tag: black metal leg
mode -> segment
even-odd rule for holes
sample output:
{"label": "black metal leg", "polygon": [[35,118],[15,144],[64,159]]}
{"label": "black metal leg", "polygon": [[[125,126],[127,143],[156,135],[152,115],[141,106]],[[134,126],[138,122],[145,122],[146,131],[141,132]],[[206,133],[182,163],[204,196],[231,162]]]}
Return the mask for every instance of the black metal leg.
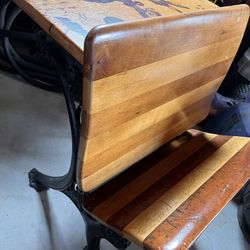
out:
{"label": "black metal leg", "polygon": [[86,220],[86,234],[87,246],[85,246],[84,250],[98,250],[100,249],[101,233],[101,227],[97,225],[99,224],[93,221],[91,223],[90,219],[88,220]]}
{"label": "black metal leg", "polygon": [[130,242],[127,240],[122,236],[116,233],[110,229],[104,226],[97,221],[92,218],[91,218],[83,209],[81,213],[83,217],[86,224],[86,232],[87,246],[83,249],[86,250],[99,250],[100,248],[100,243],[101,239],[105,239],[107,240],[117,248],[117,249],[124,250],[129,246]]}
{"label": "black metal leg", "polygon": [[48,190],[49,188],[44,185],[42,180],[39,181],[38,178],[39,180],[38,176],[41,174],[35,169],[32,169],[29,173],[28,175],[29,179],[29,183],[30,187],[34,188],[37,192],[40,192]]}
{"label": "black metal leg", "polygon": [[92,238],[89,234],[89,238],[87,235],[87,246],[84,247],[84,250],[99,250],[100,248],[100,240],[102,239],[98,238]]}
{"label": "black metal leg", "polygon": [[29,176],[30,186],[34,188],[38,192],[46,190],[50,188],[61,191],[67,190],[71,185],[75,185],[76,181],[76,168],[78,148],[80,133],[80,111],[79,113],[80,105],[76,109],[74,99],[71,94],[70,84],[65,80],[62,70],[58,64],[57,66],[58,77],[60,78],[61,86],[65,99],[67,107],[70,123],[72,143],[72,147],[71,162],[70,167],[68,173],[63,176],[58,177],[54,177],[46,175],[42,173],[35,169],[33,169],[29,172]]}

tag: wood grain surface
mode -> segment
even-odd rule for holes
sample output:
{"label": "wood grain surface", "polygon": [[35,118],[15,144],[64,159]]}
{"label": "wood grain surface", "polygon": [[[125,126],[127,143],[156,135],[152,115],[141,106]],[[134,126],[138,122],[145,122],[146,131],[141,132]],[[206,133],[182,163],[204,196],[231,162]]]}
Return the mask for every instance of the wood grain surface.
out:
{"label": "wood grain surface", "polygon": [[147,249],[187,249],[217,214],[233,197],[250,177],[250,138],[232,137],[202,133],[195,130],[190,130],[181,136],[165,145],[117,177],[87,196],[84,202],[85,208],[96,218],[113,229],[122,233],[125,237]]}
{"label": "wood grain surface", "polygon": [[155,150],[165,143],[204,119],[209,112],[211,100],[221,83],[233,59],[241,41],[248,18],[248,6],[235,6],[226,8],[182,14],[166,17],[152,18],[130,23],[124,23],[106,26],[100,26],[90,32],[86,38],[84,58],[83,124],[78,165],[78,184],[82,190],[87,192],[96,188]]}
{"label": "wood grain surface", "polygon": [[138,1],[132,0],[75,0],[71,1],[59,0],[12,0],[18,5],[37,23],[73,56],[80,62],[83,63],[83,47],[85,38],[88,32],[94,27],[103,24],[119,23],[120,22],[137,20],[144,18],[154,17],[200,10],[217,8],[217,6],[207,0],[169,0],[142,0]]}
{"label": "wood grain surface", "polygon": [[230,66],[241,41],[249,14],[248,7],[242,5],[224,8],[219,8],[206,0],[143,0],[139,1],[127,0],[77,0],[73,1],[51,0],[13,0],[34,20],[84,66],[83,95],[83,121],[77,171],[78,185],[82,191],[89,192],[84,201],[84,208],[95,218],[146,249],[187,249],[209,223],[250,177],[250,149],[249,138],[219,136],[200,132],[193,130],[185,131],[205,118],[209,112],[212,99]]}

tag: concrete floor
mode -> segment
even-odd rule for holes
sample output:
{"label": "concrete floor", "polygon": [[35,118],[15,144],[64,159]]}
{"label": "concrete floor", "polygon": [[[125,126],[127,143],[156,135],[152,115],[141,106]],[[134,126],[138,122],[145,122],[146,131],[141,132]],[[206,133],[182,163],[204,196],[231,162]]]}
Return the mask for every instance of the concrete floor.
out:
{"label": "concrete floor", "polygon": [[[66,172],[69,164],[71,147],[69,125],[63,97],[57,94],[50,93],[27,85],[16,78],[0,72],[0,250],[58,250],[81,250],[86,241],[84,233],[84,223],[79,213],[69,199],[62,194],[51,190],[39,194],[29,187],[27,175],[29,170],[35,167],[45,173],[52,175],[60,175]],[[237,206],[231,201],[223,210],[193,245],[191,249],[209,250],[213,249],[224,250],[248,250],[250,246],[244,239],[239,228],[236,216]],[[102,241],[101,249],[115,250],[108,242]],[[131,245],[129,250],[140,250],[137,246]]]}

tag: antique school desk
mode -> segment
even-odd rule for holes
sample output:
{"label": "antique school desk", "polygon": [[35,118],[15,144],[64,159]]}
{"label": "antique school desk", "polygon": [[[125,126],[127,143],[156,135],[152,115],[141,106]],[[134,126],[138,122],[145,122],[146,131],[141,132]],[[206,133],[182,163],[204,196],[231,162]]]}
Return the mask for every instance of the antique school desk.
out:
{"label": "antique school desk", "polygon": [[[211,221],[241,188],[250,177],[250,149],[249,138],[231,137],[204,133],[191,128],[205,118],[209,113],[211,101],[227,72],[241,42],[249,15],[248,7],[243,5],[221,8],[206,0],[139,0],[12,0],[15,4],[25,12],[81,65],[83,70],[82,89],[82,103],[76,106],[70,90],[62,79],[62,85],[68,109],[72,133],[72,162],[68,173],[61,177],[46,176],[34,169],[29,173],[30,185],[39,191],[51,188],[64,192],[77,206],[86,222],[86,230],[88,245],[85,249],[92,250],[99,249],[100,238],[104,238],[120,249],[125,249],[131,241],[146,249],[187,249]],[[60,60],[56,64],[60,71]],[[47,52],[54,54],[52,49]]]}

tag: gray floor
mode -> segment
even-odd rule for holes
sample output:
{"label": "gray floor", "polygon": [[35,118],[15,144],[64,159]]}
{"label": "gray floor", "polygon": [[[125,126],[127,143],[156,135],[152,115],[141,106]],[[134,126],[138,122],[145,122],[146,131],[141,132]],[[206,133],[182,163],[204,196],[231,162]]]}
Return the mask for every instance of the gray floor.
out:
{"label": "gray floor", "polygon": [[[69,127],[65,106],[62,96],[37,89],[24,84],[16,78],[0,72],[0,250],[40,250],[44,249],[59,250],[70,249],[81,250],[85,242],[84,224],[80,215],[74,206],[64,195],[51,190],[40,195],[28,186],[27,174],[30,169],[35,168],[52,175],[60,175],[66,172],[69,162],[71,149]],[[237,208],[232,201],[220,214],[193,245],[192,249],[209,250],[213,249],[226,250],[240,250],[250,249],[250,245],[247,244],[241,234],[236,218]],[[102,249],[111,250],[115,249],[108,242],[102,241]],[[140,249],[133,245],[128,250]]]}

